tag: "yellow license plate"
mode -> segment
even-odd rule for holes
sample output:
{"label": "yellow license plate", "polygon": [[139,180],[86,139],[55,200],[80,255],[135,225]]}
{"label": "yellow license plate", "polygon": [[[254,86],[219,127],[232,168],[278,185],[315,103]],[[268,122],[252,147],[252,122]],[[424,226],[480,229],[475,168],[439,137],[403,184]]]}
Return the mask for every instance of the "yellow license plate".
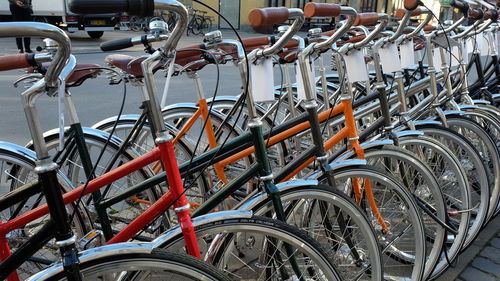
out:
{"label": "yellow license plate", "polygon": [[106,20],[91,20],[91,24],[94,25],[106,25]]}

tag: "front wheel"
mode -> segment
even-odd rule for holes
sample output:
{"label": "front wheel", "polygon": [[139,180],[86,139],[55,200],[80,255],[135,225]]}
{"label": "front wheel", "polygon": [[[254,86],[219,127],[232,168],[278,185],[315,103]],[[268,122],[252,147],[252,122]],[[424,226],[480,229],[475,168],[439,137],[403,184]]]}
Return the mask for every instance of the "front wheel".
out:
{"label": "front wheel", "polygon": [[[249,217],[235,217],[224,219],[224,215],[220,212],[220,219],[213,219],[195,226],[195,231],[202,258],[214,265],[236,280],[341,280],[336,270],[327,255],[318,242],[299,229],[285,223],[268,218],[255,216]],[[177,233],[166,241],[157,244],[157,246],[178,252],[185,252],[185,243],[181,231],[174,230],[170,233]]]}
{"label": "front wheel", "polygon": [[[198,259],[184,254],[174,253],[161,249],[153,249],[150,253],[146,252],[141,248],[136,250],[132,250],[128,249],[123,253],[118,252],[111,255],[92,257],[80,263],[80,273],[84,280],[177,280],[181,281],[194,280],[215,280],[230,281],[231,279],[212,266]],[[49,276],[43,272],[39,274],[34,278],[29,280],[67,280],[65,273],[59,267],[59,273],[54,276]]]}

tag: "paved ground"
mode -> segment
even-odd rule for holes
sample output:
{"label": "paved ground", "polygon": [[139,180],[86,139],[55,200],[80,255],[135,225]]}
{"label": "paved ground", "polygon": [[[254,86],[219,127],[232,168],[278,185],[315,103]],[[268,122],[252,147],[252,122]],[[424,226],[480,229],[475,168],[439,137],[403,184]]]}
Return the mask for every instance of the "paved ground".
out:
{"label": "paved ground", "polygon": [[489,281],[500,280],[500,216],[496,216],[481,232],[474,242],[460,255],[454,267],[447,270],[438,280],[441,281],[457,280],[462,281]]}

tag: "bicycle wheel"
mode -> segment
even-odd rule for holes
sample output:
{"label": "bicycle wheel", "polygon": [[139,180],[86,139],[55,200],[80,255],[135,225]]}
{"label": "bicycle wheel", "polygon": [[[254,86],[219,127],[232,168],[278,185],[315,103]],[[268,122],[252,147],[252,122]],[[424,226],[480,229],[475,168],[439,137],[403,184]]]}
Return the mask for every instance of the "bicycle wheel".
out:
{"label": "bicycle wheel", "polygon": [[192,21],[193,28],[192,29],[192,33],[195,35],[203,35],[203,17],[196,15],[195,15]]}
{"label": "bicycle wheel", "polygon": [[211,29],[213,25],[212,21],[210,17],[205,17],[205,16],[202,18],[201,33],[199,34],[203,35],[211,31]]}
{"label": "bicycle wheel", "polygon": [[[30,185],[34,185],[38,183],[38,176],[34,171],[35,165],[34,158],[30,158],[28,155],[35,156],[34,152],[26,151],[28,150],[9,143],[7,148],[2,147],[7,143],[0,143],[0,188],[4,194],[13,190]],[[17,270],[20,278],[24,279],[34,274],[47,267],[59,258],[59,249],[53,246],[55,241],[51,240],[47,246],[37,252],[31,259],[24,262]],[[46,203],[43,193],[38,188],[38,193],[15,204],[6,201],[7,207],[0,211],[0,221],[5,222]],[[47,215],[9,233],[6,237],[10,248],[14,251],[28,240],[33,235],[51,218]],[[75,208],[78,210],[71,223],[74,234],[79,238],[83,237],[92,227],[91,218],[83,206],[78,207],[74,204],[67,204],[68,213],[72,213]],[[65,180],[63,175],[59,172],[59,177],[61,185],[65,192],[72,190],[69,181]],[[19,152],[24,151],[24,153],[17,153],[11,148],[16,148]]]}
{"label": "bicycle wheel", "polygon": [[[202,224],[195,225],[195,232],[201,252],[201,256],[207,261],[223,271],[232,278],[239,280],[298,280],[302,279],[309,280],[341,280],[334,266],[319,243],[302,231],[285,223],[272,219],[256,216],[239,218],[234,216],[225,220],[223,213],[209,215],[215,217]],[[155,244],[155,246],[171,250],[184,252],[184,240],[180,231],[172,230],[175,234],[167,239]]]}
{"label": "bicycle wheel", "polygon": [[[161,249],[152,249],[145,247],[140,248],[134,247],[125,248],[127,244],[121,246],[121,252],[115,247],[108,251],[109,246],[102,247],[101,253],[88,254],[81,257],[80,272],[84,280],[126,280],[135,281],[152,280],[163,281],[174,280],[178,281],[197,280],[202,281],[209,280],[218,281],[216,280],[230,281],[231,279],[215,268],[204,262],[191,256],[171,252]],[[67,280],[61,265],[59,264],[47,272],[42,272],[29,279],[30,281],[51,280]]]}
{"label": "bicycle wheel", "polygon": [[471,213],[462,211],[470,209],[470,188],[464,170],[460,167],[461,163],[449,149],[428,136],[414,136],[410,137],[402,137],[398,138],[398,145],[407,150],[411,151],[427,164],[431,169],[437,179],[447,207],[446,221],[449,226],[456,230],[457,234],[446,231],[446,242],[443,251],[446,251],[446,255],[442,252],[430,278],[433,279],[443,272],[449,265],[449,261],[453,261],[457,257],[461,250],[467,235]]}
{"label": "bicycle wheel", "polygon": [[[336,169],[334,175],[334,187],[354,198],[356,186],[363,190],[372,189],[373,198],[380,213],[380,217],[375,212],[366,201],[366,196],[360,201],[360,206],[367,215],[369,220],[374,227],[381,249],[383,261],[384,275],[386,279],[407,278],[413,280],[421,280],[424,274],[425,256],[425,235],[423,221],[412,195],[395,179],[383,171],[366,166],[359,167],[347,167]],[[325,176],[320,173],[319,177],[322,182],[326,182]],[[382,226],[379,217],[387,227]]]}
{"label": "bicycle wheel", "polygon": [[465,112],[465,115],[473,120],[481,126],[489,135],[496,144],[497,148],[500,149],[500,109],[492,106],[486,105],[479,105],[479,108],[465,108],[461,109]]}
{"label": "bicycle wheel", "polygon": [[[383,274],[380,252],[377,239],[370,222],[358,205],[343,193],[328,186],[322,185],[297,186],[291,189],[280,190],[280,195],[287,217],[286,222],[306,232],[324,248],[338,270],[340,277],[344,280],[382,280]],[[255,206],[251,207],[252,211],[257,215],[274,216],[273,204],[266,194],[262,194],[262,200]],[[243,205],[240,209],[247,207]]]}
{"label": "bicycle wheel", "polygon": [[[130,196],[127,200],[121,201],[109,207],[106,211],[111,229],[117,231],[123,228],[138,216],[161,196],[163,187],[156,186]],[[66,152],[55,161],[59,164],[61,170],[71,181],[76,186],[83,185],[88,180],[81,159],[80,154],[75,144],[71,142],[66,148]],[[153,174],[150,168],[146,167],[135,172],[129,174],[107,186],[99,189],[101,202],[122,192],[133,185],[143,182]],[[115,140],[107,145],[101,160],[96,168],[94,173],[96,177],[101,175],[108,170],[114,156],[118,155],[118,158],[111,167],[115,168],[135,158],[134,151],[126,150],[118,154],[119,146],[119,140]],[[84,133],[85,142],[88,150],[92,166],[94,166],[106,143],[106,139],[98,134]],[[91,214],[97,227],[101,228],[102,221],[100,220],[91,195],[83,196],[83,202]],[[58,144],[58,132],[45,135],[45,141],[49,150],[53,156],[57,150]],[[145,236],[149,235],[154,237],[154,233],[158,230],[157,234],[162,233],[165,229],[161,228],[160,219],[154,225],[145,232]],[[161,218],[165,223],[169,221],[166,217]]]}
{"label": "bicycle wheel", "polygon": [[423,162],[419,160],[417,156],[408,151],[392,145],[383,145],[385,146],[365,150],[365,158],[368,164],[374,167],[378,167],[398,180],[415,196],[415,200],[420,200],[419,211],[423,219],[425,229],[426,241],[426,258],[424,280],[432,273],[433,269],[437,263],[446,237],[444,228],[432,217],[427,213],[432,213],[441,221],[446,221],[446,208],[442,194],[437,180],[428,166]]}
{"label": "bicycle wheel", "polygon": [[486,220],[487,222],[492,217],[497,208],[500,196],[500,154],[496,142],[493,141],[489,135],[480,125],[469,118],[462,116],[451,116],[447,118],[448,127],[466,137],[479,153],[489,173],[490,195],[490,203]]}
{"label": "bicycle wheel", "polygon": [[[417,129],[425,133],[425,135],[437,140],[441,146],[449,148],[458,159],[462,168],[464,169],[467,180],[470,186],[470,204],[471,208],[463,211],[470,211],[471,215],[466,239],[464,243],[463,248],[467,247],[476,237],[485,221],[488,212],[489,200],[489,191],[488,172],[476,149],[470,143],[467,139],[451,129],[436,125],[428,124],[426,125],[418,126]],[[462,209],[459,205],[458,210]]]}

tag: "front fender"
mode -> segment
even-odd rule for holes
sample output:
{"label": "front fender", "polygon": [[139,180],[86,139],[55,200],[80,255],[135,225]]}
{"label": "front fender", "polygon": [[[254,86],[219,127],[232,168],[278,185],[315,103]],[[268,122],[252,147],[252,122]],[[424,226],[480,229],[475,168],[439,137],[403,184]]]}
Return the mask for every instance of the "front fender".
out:
{"label": "front fender", "polygon": [[[290,189],[302,186],[314,186],[318,185],[318,181],[310,179],[305,179],[303,180],[292,180],[277,184],[276,183],[276,187],[280,193]],[[265,201],[268,197],[268,193],[264,192],[257,193],[240,205],[239,205],[237,209],[243,211],[253,210],[260,202]]]}
{"label": "front fender", "polygon": [[[79,262],[85,262],[90,261],[96,258],[103,258],[116,256],[117,254],[136,253],[144,253],[148,254],[152,252],[154,247],[149,243],[117,243],[103,246],[79,252]],[[50,267],[34,275],[26,280],[34,281],[49,280],[57,274],[61,273],[64,270],[62,262],[58,262]]]}
{"label": "front fender", "polygon": [[[222,220],[228,220],[244,218],[250,218],[253,216],[253,212],[249,211],[232,210],[230,211],[224,211],[211,213],[196,217],[192,219],[192,223],[194,228],[198,227],[201,225],[211,223]],[[165,232],[155,239],[150,243],[153,248],[162,248],[169,244],[171,240],[178,236],[182,234],[182,230],[179,225]]]}
{"label": "front fender", "polygon": [[[392,140],[388,139],[382,139],[384,140],[380,140],[369,142],[363,143],[362,142],[361,147],[365,150],[386,145],[391,145],[395,143]],[[353,149],[349,149],[338,157],[337,156],[336,161],[342,160],[346,160],[350,158],[355,155],[355,153]]]}

